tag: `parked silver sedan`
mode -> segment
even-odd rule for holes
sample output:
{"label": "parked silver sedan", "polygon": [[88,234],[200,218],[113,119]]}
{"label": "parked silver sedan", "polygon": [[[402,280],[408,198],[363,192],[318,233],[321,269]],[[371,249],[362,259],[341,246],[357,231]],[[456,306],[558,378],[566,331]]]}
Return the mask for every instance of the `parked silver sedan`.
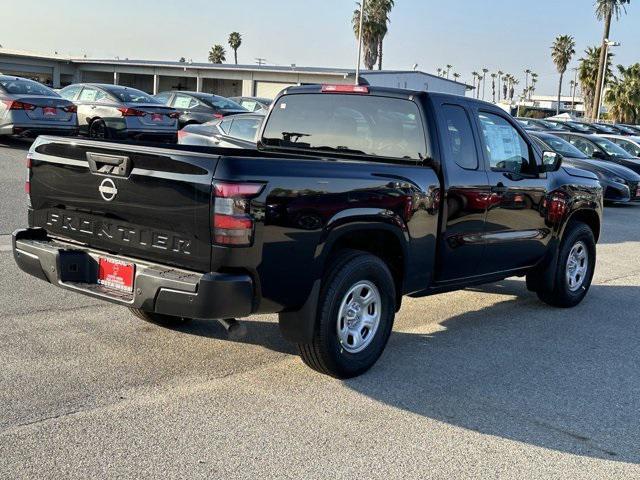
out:
{"label": "parked silver sedan", "polygon": [[611,141],[626,151],[632,156],[636,157],[640,157],[640,136],[633,136],[611,135],[604,135],[604,137]]}
{"label": "parked silver sedan", "polygon": [[76,106],[71,102],[63,98],[51,89],[37,82],[24,78],[0,75],[0,135],[8,135],[28,137],[34,137],[40,134],[75,135],[78,131],[78,125],[76,113]]}
{"label": "parked silver sedan", "polygon": [[70,85],[61,90],[59,95],[76,103],[80,133],[99,139],[128,139],[175,142],[177,134],[179,113],[174,109],[164,105],[154,98],[142,91],[133,88],[115,85],[87,83]]}
{"label": "parked silver sedan", "polygon": [[265,116],[261,114],[238,114],[202,124],[196,124],[188,125],[178,132],[178,143],[187,145],[212,146],[226,148],[256,148],[256,137]]}

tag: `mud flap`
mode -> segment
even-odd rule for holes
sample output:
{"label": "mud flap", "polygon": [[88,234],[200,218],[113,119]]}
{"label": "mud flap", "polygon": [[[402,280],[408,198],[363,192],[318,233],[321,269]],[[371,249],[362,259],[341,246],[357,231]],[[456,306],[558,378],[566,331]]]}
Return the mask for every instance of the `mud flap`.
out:
{"label": "mud flap", "polygon": [[300,310],[292,312],[283,312],[279,313],[279,325],[281,333],[286,340],[295,343],[309,343],[313,338],[314,331],[317,315],[318,302],[321,284],[321,280],[317,279],[314,283],[310,293],[305,303]]}

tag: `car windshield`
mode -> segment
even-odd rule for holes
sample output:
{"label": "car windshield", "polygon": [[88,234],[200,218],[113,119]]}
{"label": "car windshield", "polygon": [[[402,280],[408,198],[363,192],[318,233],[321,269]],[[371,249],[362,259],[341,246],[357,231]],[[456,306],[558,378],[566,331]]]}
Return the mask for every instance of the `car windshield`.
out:
{"label": "car windshield", "polygon": [[545,135],[540,137],[542,141],[557,153],[561,154],[563,156],[571,158],[585,159],[588,158],[585,154],[568,142],[553,135]]}
{"label": "car windshield", "polygon": [[280,97],[274,106],[266,125],[262,140],[264,145],[278,148],[311,150],[406,159],[421,160],[427,157],[425,138],[420,113],[416,104],[411,100],[364,95],[319,94],[294,94]]}
{"label": "car windshield", "polygon": [[592,131],[592,130],[589,126],[576,122],[567,122],[568,124],[569,125],[579,131],[587,133]]}
{"label": "car windshield", "polygon": [[536,123],[550,130],[560,131],[564,130],[563,127],[548,121],[544,120],[536,120]]}
{"label": "car windshield", "polygon": [[161,104],[161,102],[146,93],[136,89],[130,88],[106,88],[105,90],[116,98],[124,103],[151,104]]}
{"label": "car windshield", "polygon": [[604,138],[593,136],[592,141],[596,144],[609,155],[616,158],[628,158],[632,155],[611,141]]}
{"label": "car windshield", "polygon": [[51,89],[37,82],[25,79],[9,78],[0,78],[0,85],[4,91],[10,94],[15,94],[49,96],[59,97],[59,95]]}
{"label": "car windshield", "polygon": [[234,110],[247,111],[244,107],[237,103],[227,98],[215,95],[209,95],[205,96],[197,97],[210,106],[217,109],[224,110]]}

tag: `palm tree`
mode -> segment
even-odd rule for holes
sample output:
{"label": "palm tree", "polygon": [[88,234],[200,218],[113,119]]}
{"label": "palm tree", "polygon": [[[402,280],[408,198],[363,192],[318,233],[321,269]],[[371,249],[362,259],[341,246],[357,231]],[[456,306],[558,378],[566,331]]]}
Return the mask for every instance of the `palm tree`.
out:
{"label": "palm tree", "polygon": [[[378,61],[378,68],[382,70],[382,59],[383,41],[388,31],[389,18],[390,12],[394,5],[394,0],[368,0],[365,7],[363,19],[363,27],[362,38],[364,54],[364,64],[367,69],[372,70]],[[360,39],[360,27],[361,3],[358,2],[352,18],[352,24],[355,36]]]}
{"label": "palm tree", "polygon": [[483,73],[482,77],[483,83],[483,92],[482,97],[483,101],[485,99],[486,83],[486,79],[487,73],[490,71],[486,68],[481,69]]}
{"label": "palm tree", "polygon": [[558,92],[556,113],[560,114],[560,105],[561,99],[563,78],[569,64],[575,52],[575,41],[573,37],[569,35],[561,35],[556,38],[551,48],[552,50],[552,58],[557,70],[560,75]]}
{"label": "palm tree", "polygon": [[510,81],[511,76],[510,74],[506,74],[502,79],[503,83],[503,99],[507,101],[508,93],[508,85]]}
{"label": "palm tree", "polygon": [[234,57],[235,63],[237,66],[238,62],[238,59],[237,52],[240,47],[242,43],[242,37],[240,33],[238,32],[233,32],[229,35],[228,42],[229,46],[231,47],[234,52]]}
{"label": "palm tree", "polygon": [[450,71],[453,67],[453,65],[447,64],[449,65],[446,65],[446,77],[448,80]]}
{"label": "palm tree", "polygon": [[618,66],[619,75],[614,78],[609,89],[605,95],[605,99],[610,107],[610,114],[616,122],[637,124],[635,123],[640,123],[640,62],[630,66],[631,67]]}
{"label": "palm tree", "polygon": [[496,103],[496,79],[498,75],[496,73],[492,73],[491,75],[492,81],[492,99],[493,103]]}
{"label": "palm tree", "polygon": [[442,68],[437,68],[437,74],[440,78],[442,76],[442,72],[443,72]]}
{"label": "palm tree", "polygon": [[515,86],[519,84],[519,80],[512,76],[511,77],[510,81],[509,98],[512,103],[515,95]]}
{"label": "palm tree", "polygon": [[462,76],[459,73],[455,72],[454,72],[452,76],[453,76],[454,80],[454,81],[458,82],[458,79]]}
{"label": "palm tree", "polygon": [[[594,102],[595,94],[598,89],[596,86],[597,74],[599,66],[599,62],[601,47],[588,47],[585,51],[585,56],[579,59],[578,78],[584,100],[585,114],[586,118],[594,118]],[[604,84],[607,85],[612,75],[611,64],[612,53],[609,53],[606,65],[606,73],[604,77]]]}
{"label": "palm tree", "polygon": [[526,69],[524,73],[525,73],[525,90],[528,89],[528,81],[529,75],[533,72],[529,69]]}
{"label": "palm tree", "polygon": [[215,44],[211,49],[208,55],[208,59],[210,63],[220,64],[226,61],[226,52],[223,46],[219,44]]}
{"label": "palm tree", "polygon": [[[604,21],[604,29],[598,66],[598,71],[596,85],[599,86],[603,84],[603,80],[606,61],[605,56],[605,44],[609,39],[612,19],[615,15],[616,20],[619,19],[622,13],[626,13],[626,5],[630,5],[630,0],[596,0],[595,3],[597,20]],[[600,87],[595,89],[594,101],[591,112],[594,117],[598,115],[598,110],[600,106],[601,94]]]}
{"label": "palm tree", "polygon": [[500,83],[503,77],[504,74],[505,73],[499,70],[497,73],[497,84],[498,100],[500,100],[501,96],[501,90]]}

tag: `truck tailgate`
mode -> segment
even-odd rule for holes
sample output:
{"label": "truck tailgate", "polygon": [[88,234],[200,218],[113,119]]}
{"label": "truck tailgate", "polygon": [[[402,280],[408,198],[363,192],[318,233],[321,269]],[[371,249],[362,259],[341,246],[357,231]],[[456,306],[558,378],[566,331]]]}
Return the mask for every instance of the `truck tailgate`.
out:
{"label": "truck tailgate", "polygon": [[154,147],[52,137],[39,137],[30,150],[30,226],[44,228],[50,235],[72,240],[108,252],[204,272],[210,270],[211,240],[211,190],[212,180],[219,156]]}

